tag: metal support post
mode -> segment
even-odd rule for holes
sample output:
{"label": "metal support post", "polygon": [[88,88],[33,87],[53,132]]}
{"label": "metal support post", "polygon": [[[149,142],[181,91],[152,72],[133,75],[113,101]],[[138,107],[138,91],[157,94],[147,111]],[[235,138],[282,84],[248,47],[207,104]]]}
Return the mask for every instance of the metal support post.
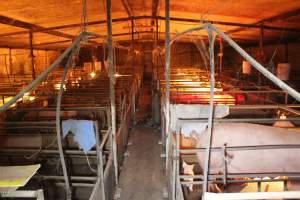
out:
{"label": "metal support post", "polygon": [[214,107],[213,102],[214,104],[214,95],[215,79],[215,75],[214,56],[214,42],[215,38],[213,34],[212,30],[209,29],[207,30],[208,34],[209,43],[210,63],[210,95],[209,108],[208,127],[208,142],[205,153],[205,159],[204,174],[203,193],[207,192],[208,188],[208,180],[209,174],[210,154],[212,138],[213,128]]}
{"label": "metal support post", "polygon": [[29,33],[29,37],[30,51],[31,66],[32,74],[32,78],[34,81],[36,77],[35,72],[35,64],[34,59],[33,44],[33,33],[30,29]]}
{"label": "metal support post", "polygon": [[115,94],[115,75],[114,77],[115,69],[113,56],[114,50],[113,52],[112,33],[112,28],[111,7],[111,0],[106,0],[106,9],[107,25],[108,55],[109,74],[110,84],[110,92],[111,112],[111,123],[112,129],[113,149],[114,166],[115,172],[115,179],[117,185],[118,183],[118,164],[117,149],[116,124],[116,115]]}
{"label": "metal support post", "polygon": [[169,0],[165,0],[165,77],[166,81],[165,88],[166,86],[165,94],[165,98],[166,102],[165,109],[166,118],[165,122],[166,138],[166,145],[167,143],[166,150],[166,161],[168,161],[168,149],[169,141],[171,136],[169,135],[170,115],[170,111],[169,113],[170,107],[170,4]]}

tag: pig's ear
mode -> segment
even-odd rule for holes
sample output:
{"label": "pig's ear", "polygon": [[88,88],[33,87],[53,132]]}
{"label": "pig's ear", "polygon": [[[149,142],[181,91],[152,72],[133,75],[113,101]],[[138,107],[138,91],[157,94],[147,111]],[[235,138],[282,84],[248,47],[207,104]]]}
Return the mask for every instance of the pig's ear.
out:
{"label": "pig's ear", "polygon": [[188,164],[184,161],[183,160],[182,166],[185,168],[187,165]]}

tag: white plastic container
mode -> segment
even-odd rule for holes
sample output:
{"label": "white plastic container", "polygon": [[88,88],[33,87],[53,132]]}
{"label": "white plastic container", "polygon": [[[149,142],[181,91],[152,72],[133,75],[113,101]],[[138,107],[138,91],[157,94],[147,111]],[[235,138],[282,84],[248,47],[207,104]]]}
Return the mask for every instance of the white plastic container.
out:
{"label": "white plastic container", "polygon": [[244,74],[250,74],[251,72],[251,64],[247,61],[243,61],[242,66],[243,75]]}
{"label": "white plastic container", "polygon": [[290,63],[278,63],[277,70],[277,77],[282,80],[289,80],[289,77],[291,65]]}

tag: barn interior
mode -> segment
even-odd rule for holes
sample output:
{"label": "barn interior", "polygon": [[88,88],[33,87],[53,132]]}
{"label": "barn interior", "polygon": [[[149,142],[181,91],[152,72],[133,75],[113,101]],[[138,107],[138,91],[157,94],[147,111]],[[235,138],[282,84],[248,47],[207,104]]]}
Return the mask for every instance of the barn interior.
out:
{"label": "barn interior", "polygon": [[75,200],[156,200],[162,199],[177,200],[259,199],[300,199],[300,76],[300,1],[290,0],[226,0],[153,0],[149,1],[143,0],[12,0],[0,2],[0,187],[0,199]]}

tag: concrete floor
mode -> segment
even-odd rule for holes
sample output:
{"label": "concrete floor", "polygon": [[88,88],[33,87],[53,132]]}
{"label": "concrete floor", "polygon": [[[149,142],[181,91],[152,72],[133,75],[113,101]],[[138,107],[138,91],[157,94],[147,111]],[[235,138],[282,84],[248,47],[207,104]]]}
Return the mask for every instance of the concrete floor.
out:
{"label": "concrete floor", "polygon": [[164,158],[161,158],[160,155],[163,151],[162,146],[158,144],[160,139],[160,135],[159,131],[153,128],[149,127],[141,127],[141,126],[134,129],[131,133],[129,141],[133,144],[128,147],[129,157],[126,157],[123,166],[120,176],[121,200],[163,200],[163,188],[166,186],[165,181],[165,165]]}

